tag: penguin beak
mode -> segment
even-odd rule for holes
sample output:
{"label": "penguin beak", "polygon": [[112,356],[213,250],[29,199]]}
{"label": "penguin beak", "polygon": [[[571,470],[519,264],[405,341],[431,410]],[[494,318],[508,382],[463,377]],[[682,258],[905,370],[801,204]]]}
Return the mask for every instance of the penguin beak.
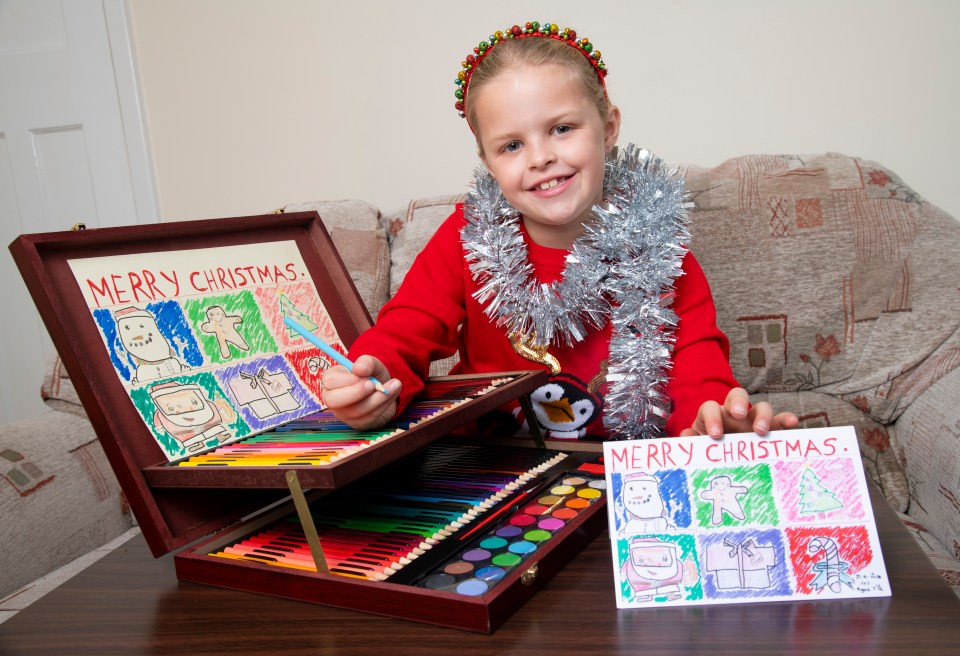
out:
{"label": "penguin beak", "polygon": [[544,402],[539,403],[544,409],[546,414],[550,421],[558,423],[563,422],[569,422],[574,420],[574,415],[569,399],[563,398],[557,401],[548,403]]}

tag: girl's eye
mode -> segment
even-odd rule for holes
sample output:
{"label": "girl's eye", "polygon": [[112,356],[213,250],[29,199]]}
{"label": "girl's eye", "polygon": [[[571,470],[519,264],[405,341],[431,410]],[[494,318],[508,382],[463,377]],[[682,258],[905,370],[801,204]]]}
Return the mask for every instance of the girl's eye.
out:
{"label": "girl's eye", "polygon": [[504,147],[504,152],[514,152],[519,149],[520,143],[516,141],[507,143]]}
{"label": "girl's eye", "polygon": [[570,131],[571,127],[567,125],[560,125],[555,128],[555,132],[558,134],[564,134]]}

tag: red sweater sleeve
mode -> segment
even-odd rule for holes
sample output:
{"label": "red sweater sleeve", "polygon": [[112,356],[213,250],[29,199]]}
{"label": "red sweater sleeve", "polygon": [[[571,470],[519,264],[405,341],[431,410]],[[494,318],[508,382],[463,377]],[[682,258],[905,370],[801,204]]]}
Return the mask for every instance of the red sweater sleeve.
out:
{"label": "red sweater sleeve", "polygon": [[708,282],[699,264],[689,251],[682,262],[684,274],[677,279],[675,287],[676,294],[673,308],[679,317],[672,360],[673,366],[667,386],[667,392],[673,404],[672,411],[666,425],[666,435],[675,437],[682,430],[691,426],[702,403],[711,399],[723,404],[729,390],[738,385],[729,364],[729,341],[716,325],[716,311]]}
{"label": "red sweater sleeve", "polygon": [[371,354],[382,361],[392,376],[400,380],[403,386],[398,405],[401,410],[422,389],[431,361],[451,356],[457,349],[459,327],[465,316],[463,271],[464,263],[460,234],[463,221],[461,213],[455,212],[439,228],[416,258],[394,297],[382,308],[373,327],[360,336],[351,347],[348,358],[354,359],[361,354]]}

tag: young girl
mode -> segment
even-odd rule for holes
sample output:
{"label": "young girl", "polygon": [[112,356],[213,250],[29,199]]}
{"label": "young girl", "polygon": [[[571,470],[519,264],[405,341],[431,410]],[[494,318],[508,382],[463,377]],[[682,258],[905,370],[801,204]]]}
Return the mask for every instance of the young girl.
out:
{"label": "young girl", "polygon": [[[324,401],[340,419],[359,429],[388,422],[422,387],[431,361],[459,352],[460,360],[451,373],[484,373],[544,368],[551,370],[549,382],[531,395],[536,417],[516,416],[516,423],[538,421],[547,438],[637,438],[756,431],[796,427],[794,414],[775,414],[767,402],[750,405],[748,394],[736,384],[728,363],[728,341],[715,324],[715,310],[708,284],[695,258],[681,246],[686,240],[682,181],[672,177],[655,157],[631,147],[616,153],[621,116],[606,94],[601,53],[571,30],[529,22],[494,35],[467,56],[457,82],[456,107],[474,133],[485,170],[479,171],[468,200],[443,223],[416,260],[394,298],[382,309],[375,326],[356,340],[350,351],[354,372],[336,366],[322,379]],[[370,375],[385,382],[386,394],[375,391]]]}

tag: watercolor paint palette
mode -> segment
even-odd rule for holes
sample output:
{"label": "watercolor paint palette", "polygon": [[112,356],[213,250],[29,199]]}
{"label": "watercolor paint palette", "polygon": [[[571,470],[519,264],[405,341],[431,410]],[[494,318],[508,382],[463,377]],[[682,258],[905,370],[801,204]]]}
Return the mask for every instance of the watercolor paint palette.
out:
{"label": "watercolor paint palette", "polygon": [[752,434],[726,435],[720,442],[701,438],[675,438],[633,444],[611,443],[603,445],[610,493],[609,520],[618,608],[887,596],[891,595],[854,429],[848,426],[773,432],[762,438]]}
{"label": "watercolor paint palette", "polygon": [[529,501],[515,503],[510,509],[510,514],[462,548],[451,558],[415,580],[415,584],[428,589],[450,592],[467,596],[480,596],[491,590],[511,572],[524,566],[534,554],[545,546],[569,523],[604,497],[606,486],[605,478],[575,471],[568,471],[551,480],[540,489],[529,490],[525,496]]}
{"label": "watercolor paint palette", "polygon": [[[448,376],[430,380],[421,399],[390,430],[369,434],[348,430],[323,412],[318,383],[329,360],[284,326],[289,316],[344,353],[372,322],[316,211],[24,235],[10,244],[11,252],[154,556],[174,551],[178,578],[478,631],[491,631],[603,529],[602,499],[574,517],[487,594],[468,596],[362,576],[358,561],[367,564],[407,544],[394,534],[417,527],[426,532],[441,515],[429,508],[389,534],[352,551],[332,540],[330,556],[353,574],[320,573],[295,562],[303,554],[294,531],[259,535],[273,525],[289,529],[299,499],[292,480],[314,504],[360,482],[369,487],[393,464],[417,455],[453,433],[468,437],[473,420],[512,401],[529,404],[528,395],[547,379],[544,371],[497,372],[478,376]],[[491,516],[471,508],[449,525],[485,526]],[[250,536],[259,541],[252,549],[269,552],[271,560],[233,553]],[[320,531],[331,530],[348,546],[356,537],[355,528],[319,525]],[[531,585],[521,584],[519,578],[533,568],[540,572]],[[556,453],[531,448],[538,458]],[[430,546],[437,555],[450,547]],[[390,561],[380,571],[397,569]],[[393,516],[413,511],[394,509]],[[222,546],[225,555],[210,555]]]}

